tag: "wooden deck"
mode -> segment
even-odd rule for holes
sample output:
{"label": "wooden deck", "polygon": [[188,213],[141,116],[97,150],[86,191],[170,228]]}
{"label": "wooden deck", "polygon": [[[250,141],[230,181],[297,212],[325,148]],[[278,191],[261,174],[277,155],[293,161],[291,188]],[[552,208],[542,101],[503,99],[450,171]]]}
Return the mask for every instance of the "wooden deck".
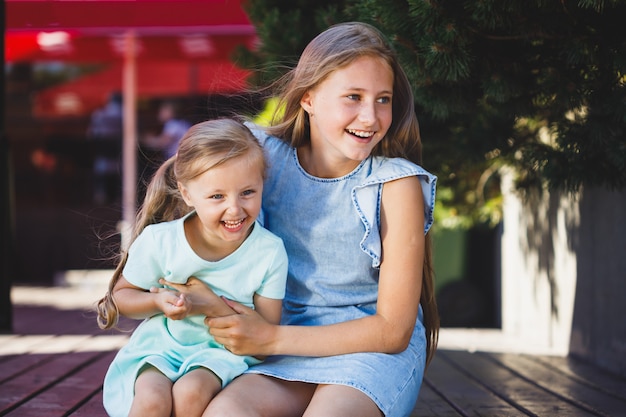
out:
{"label": "wooden deck", "polygon": [[[101,402],[101,391],[104,374],[117,349],[125,343],[126,335],[114,332],[102,332],[96,327],[94,313],[83,307],[86,301],[94,300],[81,295],[74,306],[70,302],[60,306],[45,305],[46,300],[64,301],[63,289],[32,289],[36,300],[26,303],[18,298],[14,300],[14,335],[0,335],[0,416],[38,417],[71,416],[106,417]],[[502,352],[470,352],[466,350],[440,349],[427,373],[424,385],[412,416],[626,416],[626,379],[607,373],[576,359],[542,355],[517,354]],[[133,322],[127,321],[125,325],[130,328]]]}

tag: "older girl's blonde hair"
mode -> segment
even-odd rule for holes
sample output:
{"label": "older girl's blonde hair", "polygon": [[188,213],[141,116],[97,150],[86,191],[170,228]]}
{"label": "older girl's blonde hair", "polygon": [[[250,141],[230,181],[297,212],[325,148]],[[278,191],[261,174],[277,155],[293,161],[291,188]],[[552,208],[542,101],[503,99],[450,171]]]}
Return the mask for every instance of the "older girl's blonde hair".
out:
{"label": "older girl's blonde hair", "polygon": [[[376,156],[399,157],[407,159],[417,164],[422,164],[421,141],[418,122],[415,114],[413,93],[408,79],[397,58],[395,51],[380,31],[371,25],[359,22],[349,22],[335,25],[321,33],[309,43],[303,52],[296,66],[277,82],[274,86],[279,97],[279,110],[272,125],[267,128],[268,133],[280,138],[295,147],[301,146],[310,142],[309,116],[300,105],[302,99],[306,92],[318,86],[334,71],[350,64],[360,57],[373,57],[382,59],[388,64],[393,73],[394,80],[392,104],[392,123],[385,136],[373,150],[372,154]],[[439,330],[439,316],[435,298],[430,236],[427,234],[423,276],[423,281],[420,302],[423,309],[427,343],[427,361],[430,362],[436,349]]]}

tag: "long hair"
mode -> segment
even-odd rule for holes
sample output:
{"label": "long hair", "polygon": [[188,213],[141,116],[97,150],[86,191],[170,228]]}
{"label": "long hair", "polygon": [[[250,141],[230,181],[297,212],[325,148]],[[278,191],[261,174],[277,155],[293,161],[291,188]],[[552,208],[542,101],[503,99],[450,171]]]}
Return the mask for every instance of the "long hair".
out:
{"label": "long hair", "polygon": [[[137,215],[131,238],[131,243],[148,225],[177,219],[189,213],[193,209],[185,204],[178,187],[178,183],[184,184],[209,170],[230,160],[244,155],[250,158],[251,162],[257,164],[264,175],[266,167],[262,147],[247,127],[238,121],[231,119],[217,119],[199,123],[192,126],[181,140],[177,154],[163,163],[155,173],[148,185],[144,201]],[[98,301],[97,308],[99,328],[106,329],[116,326],[119,319],[119,311],[113,296],[113,290],[121,275],[128,257],[128,249],[123,249],[120,255],[120,259],[109,283],[108,290],[104,297]]]}
{"label": "long hair", "polygon": [[[382,58],[391,68],[394,78],[392,105],[392,123],[385,136],[371,152],[375,156],[398,157],[404,158],[418,164],[422,164],[421,141],[418,122],[415,113],[412,89],[407,77],[398,60],[395,51],[379,30],[372,26],[361,22],[351,22],[334,25],[320,34],[309,43],[303,52],[296,66],[274,85],[279,98],[278,108],[283,114],[275,117],[273,125],[267,128],[268,133],[288,142],[295,147],[310,143],[309,116],[299,104],[305,93],[319,85],[334,71],[350,64],[360,57],[371,57]],[[439,316],[434,293],[434,273],[432,267],[431,242],[429,234],[426,238],[422,288],[420,302],[424,312],[424,324],[426,329],[427,351],[427,363],[432,359],[437,346],[439,330]]]}

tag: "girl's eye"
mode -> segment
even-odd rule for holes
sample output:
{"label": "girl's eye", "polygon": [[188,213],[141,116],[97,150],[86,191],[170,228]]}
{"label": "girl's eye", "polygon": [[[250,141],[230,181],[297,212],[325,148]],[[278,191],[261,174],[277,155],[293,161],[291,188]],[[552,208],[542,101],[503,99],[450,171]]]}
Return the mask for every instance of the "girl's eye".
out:
{"label": "girl's eye", "polygon": [[251,190],[246,190],[241,194],[245,196],[249,196],[255,193],[255,190],[249,189]]}
{"label": "girl's eye", "polygon": [[361,97],[357,94],[351,94],[347,96],[348,99],[353,100],[359,100],[360,98]]}
{"label": "girl's eye", "polygon": [[222,199],[223,197],[223,195],[221,194],[215,194],[208,197],[211,199]]}
{"label": "girl's eye", "polygon": [[391,97],[386,96],[384,97],[380,97],[377,101],[382,104],[387,104],[391,102]]}

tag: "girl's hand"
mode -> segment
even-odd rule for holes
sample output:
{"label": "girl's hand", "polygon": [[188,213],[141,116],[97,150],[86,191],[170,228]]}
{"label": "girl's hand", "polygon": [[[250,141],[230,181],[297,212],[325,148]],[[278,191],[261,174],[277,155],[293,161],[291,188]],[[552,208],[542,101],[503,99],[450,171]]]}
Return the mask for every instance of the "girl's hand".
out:
{"label": "girl's hand", "polygon": [[226,315],[230,315],[235,313],[223,300],[210,289],[208,285],[195,277],[190,277],[185,284],[173,283],[161,278],[158,283],[172,288],[190,300],[192,306],[190,314],[197,315],[204,315],[208,317],[218,317]]}
{"label": "girl's hand", "polygon": [[273,346],[279,326],[269,323],[258,313],[254,310],[232,300],[222,299],[236,314],[223,317],[206,318],[205,323],[209,328],[209,332],[215,339],[219,343],[225,346],[226,349],[235,354],[240,355],[265,356],[273,354]]}
{"label": "girl's hand", "polygon": [[155,294],[156,298],[157,298],[156,303],[165,316],[173,320],[181,320],[188,316],[192,310],[192,301],[184,294],[179,294],[168,290],[155,288],[153,287],[149,291]]}

